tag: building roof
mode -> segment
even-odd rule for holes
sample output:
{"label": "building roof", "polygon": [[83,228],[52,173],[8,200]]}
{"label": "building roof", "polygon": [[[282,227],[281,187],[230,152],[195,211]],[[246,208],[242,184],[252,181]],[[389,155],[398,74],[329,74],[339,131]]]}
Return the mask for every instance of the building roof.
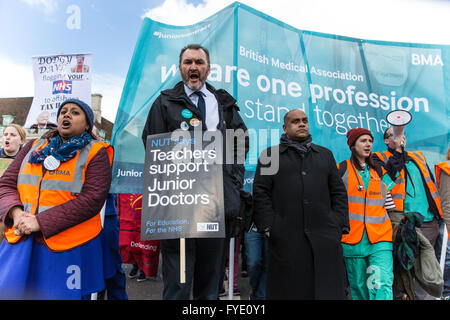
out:
{"label": "building roof", "polygon": [[32,103],[33,97],[20,97],[16,98],[0,98],[0,115],[14,115],[14,123],[18,124],[23,126],[24,125],[30,108]]}
{"label": "building roof", "polygon": [[[22,126],[24,125],[30,108],[34,97],[16,97],[14,98],[0,98],[0,116],[5,115],[10,115],[14,116],[13,122]],[[96,122],[95,124],[99,130],[102,129],[105,131],[105,139],[109,141],[111,140],[113,126],[114,124],[105,118],[101,117],[101,123]],[[92,94],[92,96],[99,95],[97,94]],[[0,121],[0,126],[2,123]]]}

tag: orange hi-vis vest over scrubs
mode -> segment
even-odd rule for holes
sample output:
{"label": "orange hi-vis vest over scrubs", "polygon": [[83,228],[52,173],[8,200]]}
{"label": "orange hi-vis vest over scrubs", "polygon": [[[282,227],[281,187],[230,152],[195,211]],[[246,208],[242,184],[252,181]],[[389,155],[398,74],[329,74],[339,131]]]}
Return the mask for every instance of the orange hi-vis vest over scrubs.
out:
{"label": "orange hi-vis vest over scrubs", "polygon": [[[370,243],[376,243],[384,241],[392,242],[392,225],[386,210],[384,207],[386,201],[387,187],[381,180],[378,174],[374,169],[370,168],[370,182],[366,191],[363,185],[362,178],[349,160],[347,160],[347,167],[342,179],[347,189],[349,210],[350,233],[343,235],[341,241],[348,244],[356,244],[361,241],[365,228]],[[357,189],[360,184],[364,188]]]}
{"label": "orange hi-vis vest over scrubs", "polygon": [[[435,165],[435,175],[438,189],[440,190],[440,170],[444,171],[444,172],[450,176],[450,164],[446,161],[445,161]],[[447,232],[450,239],[450,231],[447,227]]]}
{"label": "orange hi-vis vest over scrubs", "polygon": [[[43,175],[43,164],[32,164],[28,162],[29,158],[33,151],[42,149],[48,144],[47,140],[39,139],[34,142],[32,147],[24,159],[21,166],[18,178],[18,184],[17,188],[24,207],[24,211],[34,214],[39,213],[77,198],[82,189],[85,179],[85,173],[89,163],[96,154],[104,147],[107,151],[111,166],[113,159],[113,147],[100,141],[92,140],[71,159],[65,162],[62,162],[56,170],[47,171]],[[48,238],[44,237],[44,241],[48,248],[53,251],[65,251],[84,244],[97,236],[102,229],[100,212],[93,217],[81,223]],[[5,237],[9,244],[16,243],[21,237],[14,234],[14,227],[5,230]]]}
{"label": "orange hi-vis vest over scrubs", "polygon": [[440,170],[443,170],[446,174],[450,176],[450,165],[448,162],[444,161],[445,162],[438,163],[435,167],[435,175],[437,183],[437,186],[440,190]]}
{"label": "orange hi-vis vest over scrubs", "polygon": [[[421,152],[416,151],[414,152],[407,152],[407,155],[412,158],[415,163],[418,167],[423,178],[426,184],[424,185],[431,195],[441,218],[443,217],[441,208],[441,204],[439,192],[436,186],[431,177],[431,175],[426,164],[425,158]],[[394,202],[397,209],[403,211],[404,209],[404,202],[406,194],[405,170],[401,170],[399,177],[394,181],[396,185],[391,189],[391,194]],[[375,153],[378,157],[386,163],[393,154],[389,151],[385,151],[381,153],[379,152]]]}

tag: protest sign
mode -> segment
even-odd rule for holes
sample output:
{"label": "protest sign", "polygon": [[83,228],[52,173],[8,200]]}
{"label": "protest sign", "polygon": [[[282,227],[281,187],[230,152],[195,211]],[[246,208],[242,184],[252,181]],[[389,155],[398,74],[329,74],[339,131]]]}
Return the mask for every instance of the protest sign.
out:
{"label": "protest sign", "polygon": [[186,238],[219,238],[225,236],[222,165],[221,153],[222,147],[221,132],[217,131],[216,139],[205,139],[201,131],[190,132],[180,130],[173,133],[167,133],[148,136],[144,169],[144,180],[141,223],[141,240],[152,240]]}
{"label": "protest sign", "polygon": [[0,158],[0,177],[1,177],[9,166],[13,161],[15,159],[7,158]]}
{"label": "protest sign", "polygon": [[35,86],[35,93],[33,99],[24,127],[35,129],[45,129],[46,123],[57,124],[57,111],[60,104],[64,101],[71,98],[76,98],[85,102],[91,106],[91,72],[92,58],[91,54],[63,54],[59,55],[32,57]]}

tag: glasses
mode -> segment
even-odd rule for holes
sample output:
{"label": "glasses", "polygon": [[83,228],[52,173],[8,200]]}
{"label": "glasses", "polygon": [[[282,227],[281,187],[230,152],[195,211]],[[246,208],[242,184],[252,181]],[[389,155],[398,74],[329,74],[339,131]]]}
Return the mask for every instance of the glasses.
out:
{"label": "glasses", "polygon": [[[388,138],[393,137],[393,134],[391,134],[387,135],[384,139],[390,139]],[[406,136],[406,132],[405,132],[401,135]]]}

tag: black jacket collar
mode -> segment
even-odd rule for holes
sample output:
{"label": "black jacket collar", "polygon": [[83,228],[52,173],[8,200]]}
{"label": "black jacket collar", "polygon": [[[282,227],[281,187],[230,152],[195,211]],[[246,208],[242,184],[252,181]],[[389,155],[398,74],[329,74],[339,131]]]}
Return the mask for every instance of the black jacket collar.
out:
{"label": "black jacket collar", "polygon": [[[281,153],[285,152],[288,148],[288,146],[284,144],[280,144],[279,147],[279,152]],[[312,143],[311,146],[311,150],[315,152],[319,152],[319,150],[318,146]]]}
{"label": "black jacket collar", "polygon": [[[402,153],[399,152],[395,150],[388,147],[387,151],[391,153],[392,155],[398,157],[396,158],[402,157]],[[405,159],[406,161],[413,160],[409,155],[408,151],[405,150],[404,153],[405,151]]]}

